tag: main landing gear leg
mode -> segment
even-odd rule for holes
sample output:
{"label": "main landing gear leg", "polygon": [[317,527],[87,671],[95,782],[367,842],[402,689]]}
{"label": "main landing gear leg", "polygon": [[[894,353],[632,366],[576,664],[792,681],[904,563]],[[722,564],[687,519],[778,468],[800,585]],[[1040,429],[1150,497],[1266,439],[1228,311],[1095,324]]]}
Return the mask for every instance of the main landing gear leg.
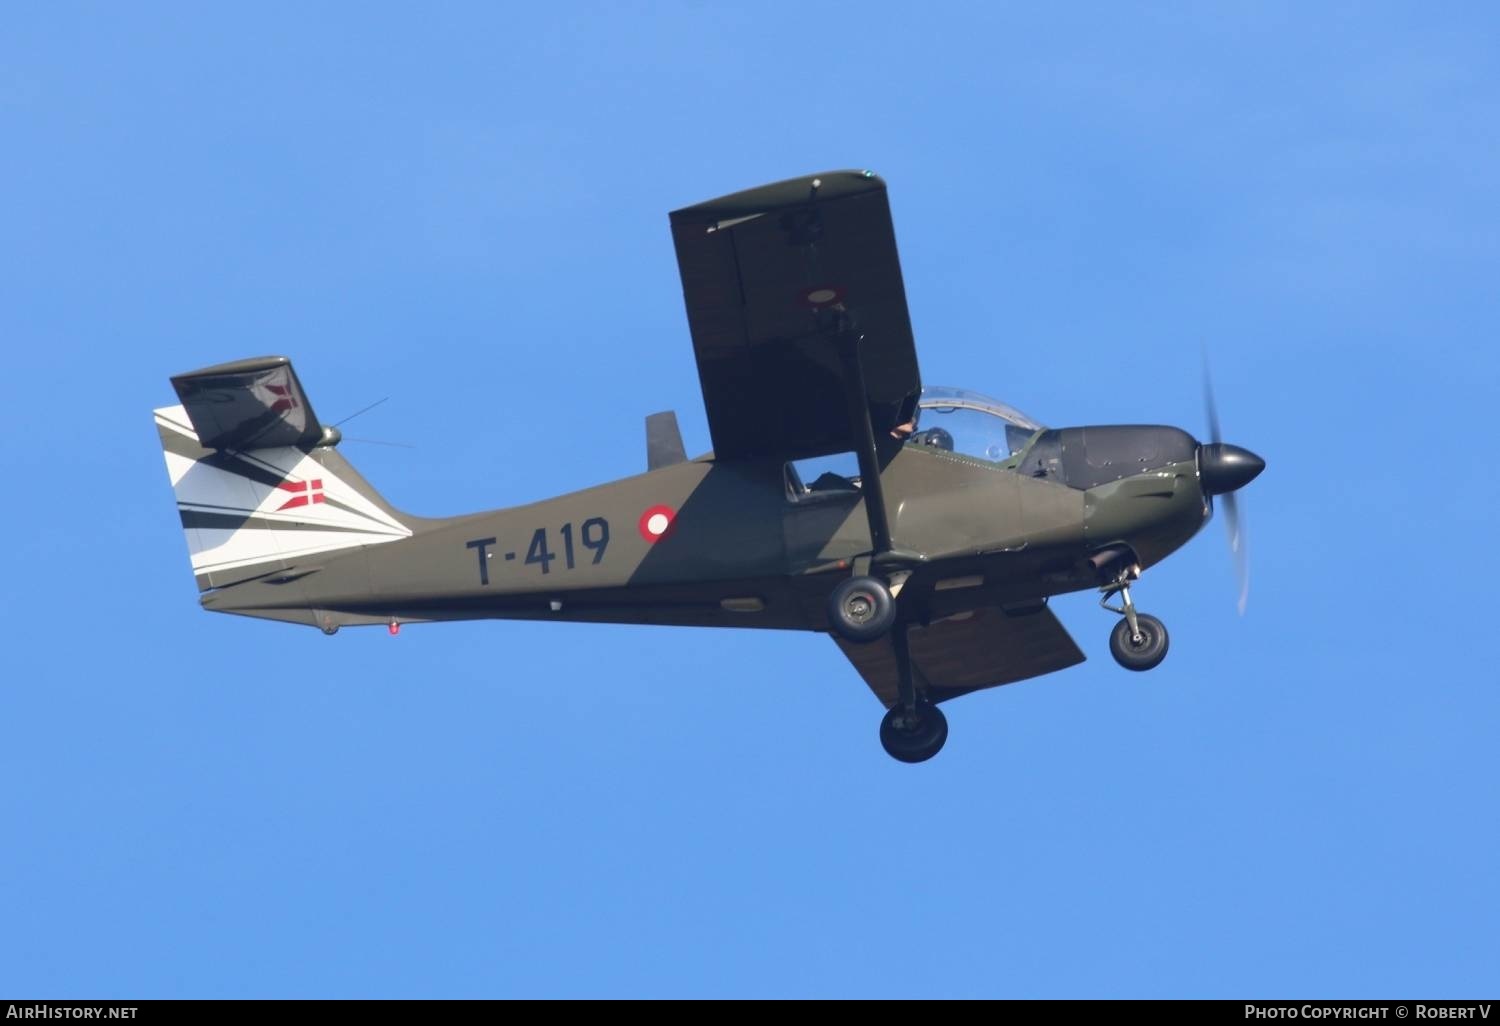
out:
{"label": "main landing gear leg", "polygon": [[908,763],[918,763],[930,759],[940,751],[947,739],[948,729],[946,718],[937,705],[920,696],[916,687],[910,655],[907,623],[895,624],[890,633],[898,669],[899,700],[883,717],[880,728],[880,740],[887,753],[897,760]]}
{"label": "main landing gear leg", "polygon": [[860,351],[862,339],[851,318],[841,309],[828,323],[828,338],[839,354],[844,374],[850,425],[854,434],[854,450],[859,462],[863,502],[873,544],[868,559],[856,561],[853,577],[836,587],[830,597],[827,615],[831,631],[848,642],[875,643],[889,633],[898,669],[899,699],[882,720],[880,731],[881,744],[892,757],[907,763],[923,762],[936,754],[947,740],[947,721],[936,705],[918,694],[910,655],[907,624],[899,619],[895,598],[907,576],[898,566],[888,582],[874,575],[908,560],[894,551],[881,478],[881,470]]}
{"label": "main landing gear leg", "polygon": [[[1169,637],[1164,625],[1158,618],[1137,611],[1130,593],[1130,582],[1139,578],[1139,568],[1132,566],[1123,571],[1114,582],[1103,587],[1100,605],[1106,610],[1122,614],[1122,618],[1113,629],[1110,636],[1110,650],[1116,661],[1124,668],[1135,671],[1149,670],[1160,664],[1168,653]],[[1121,597],[1121,605],[1117,607],[1109,604],[1110,598],[1117,594]]]}
{"label": "main landing gear leg", "polygon": [[[911,658],[907,623],[899,619],[894,589],[880,578],[866,574],[857,574],[835,587],[828,600],[827,616],[831,632],[845,641],[863,645],[877,642],[889,637],[898,672],[898,700],[881,721],[880,740],[887,753],[901,762],[916,763],[932,758],[944,745],[948,732],[946,718],[937,706],[923,696],[917,685]],[[896,587],[902,582],[898,574]]]}

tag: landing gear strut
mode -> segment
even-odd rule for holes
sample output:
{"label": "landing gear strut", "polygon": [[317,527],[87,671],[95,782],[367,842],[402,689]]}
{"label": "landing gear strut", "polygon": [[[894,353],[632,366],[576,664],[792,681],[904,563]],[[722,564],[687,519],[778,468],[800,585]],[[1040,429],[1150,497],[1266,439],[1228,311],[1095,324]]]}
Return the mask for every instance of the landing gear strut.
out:
{"label": "landing gear strut", "polygon": [[[1169,638],[1166,628],[1160,620],[1151,615],[1137,612],[1130,593],[1130,582],[1139,578],[1139,569],[1133,566],[1123,571],[1115,581],[1103,587],[1100,605],[1106,610],[1122,614],[1122,618],[1113,629],[1110,636],[1110,652],[1122,667],[1134,671],[1151,670],[1162,662],[1168,652]],[[1109,604],[1110,598],[1117,594],[1121,597],[1121,605],[1117,607]]]}
{"label": "landing gear strut", "polygon": [[[899,617],[896,599],[910,571],[897,568],[886,581],[870,574],[910,560],[895,551],[882,487],[880,453],[877,447],[860,349],[864,337],[855,325],[852,315],[839,304],[836,310],[829,308],[825,331],[842,364],[850,424],[854,434],[854,450],[859,462],[863,505],[868,522],[872,547],[869,556],[855,561],[854,576],[835,587],[828,600],[827,619],[833,635],[848,642],[866,644],[889,637],[898,677],[898,698],[882,721],[879,737],[889,755],[905,763],[923,762],[936,754],[946,741],[948,730],[946,718],[918,687],[909,644],[909,623]],[[903,403],[904,413],[894,421],[899,424],[915,410],[917,396],[911,395]]]}
{"label": "landing gear strut", "polygon": [[944,713],[927,697],[925,685],[919,692],[917,677],[910,651],[908,622],[897,622],[889,632],[898,672],[898,700],[887,712],[880,725],[880,740],[887,753],[900,762],[917,763],[930,759],[940,751],[948,737],[948,725]]}

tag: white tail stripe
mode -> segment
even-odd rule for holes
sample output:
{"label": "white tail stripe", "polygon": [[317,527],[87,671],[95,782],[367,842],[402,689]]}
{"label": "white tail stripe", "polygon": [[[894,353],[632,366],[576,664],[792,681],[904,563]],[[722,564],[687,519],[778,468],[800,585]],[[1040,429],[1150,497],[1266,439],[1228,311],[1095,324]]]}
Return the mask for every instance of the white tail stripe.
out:
{"label": "white tail stripe", "polygon": [[[200,575],[270,563],[283,563],[295,558],[395,541],[412,535],[408,528],[312,456],[291,446],[216,457],[206,452],[198,460],[165,448],[164,456],[180,512],[254,516],[257,525],[238,527],[185,527],[193,568]],[[197,443],[182,406],[155,410],[158,427]],[[287,531],[265,526],[267,522],[285,523]]]}
{"label": "white tail stripe", "polygon": [[[194,552],[193,565],[195,573],[202,574],[242,568],[279,559],[288,560],[365,545],[371,545],[396,540],[387,536],[358,534],[349,532],[321,534],[313,532],[277,532],[261,529],[242,529],[235,531],[211,529],[191,529],[202,547]],[[276,556],[267,559],[267,549],[274,549]],[[298,543],[302,535],[309,536],[306,542]]]}

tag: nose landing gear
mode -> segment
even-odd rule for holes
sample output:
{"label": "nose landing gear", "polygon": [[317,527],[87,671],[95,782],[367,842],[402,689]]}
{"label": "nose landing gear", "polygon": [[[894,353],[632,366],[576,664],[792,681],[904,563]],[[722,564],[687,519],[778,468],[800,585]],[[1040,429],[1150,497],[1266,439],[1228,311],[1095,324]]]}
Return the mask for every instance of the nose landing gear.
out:
{"label": "nose landing gear", "polygon": [[[1100,606],[1106,610],[1122,614],[1122,618],[1110,632],[1110,652],[1120,666],[1133,671],[1147,671],[1159,665],[1168,653],[1169,635],[1163,623],[1154,616],[1137,612],[1130,593],[1130,582],[1139,578],[1139,568],[1132,566],[1122,571],[1114,581],[1103,586]],[[1121,606],[1109,605],[1109,600],[1117,593],[1121,599]]]}

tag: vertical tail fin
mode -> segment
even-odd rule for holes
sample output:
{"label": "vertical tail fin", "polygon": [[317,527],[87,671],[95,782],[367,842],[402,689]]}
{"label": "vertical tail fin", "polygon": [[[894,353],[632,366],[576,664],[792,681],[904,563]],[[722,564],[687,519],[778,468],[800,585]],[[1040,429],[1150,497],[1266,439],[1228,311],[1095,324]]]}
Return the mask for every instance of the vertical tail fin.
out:
{"label": "vertical tail fin", "polygon": [[[305,563],[309,557],[398,540],[412,535],[411,521],[393,508],[331,447],[264,443],[277,440],[259,425],[255,448],[205,447],[198,429],[214,430],[208,413],[253,402],[243,379],[247,365],[261,374],[258,392],[266,396],[271,420],[285,415],[288,393],[296,396],[291,406],[317,427],[288,363],[281,359],[230,365],[240,377],[226,377],[218,367],[173,379],[186,404],[153,411],[199,589],[206,591]],[[268,371],[287,385],[264,385]]]}

